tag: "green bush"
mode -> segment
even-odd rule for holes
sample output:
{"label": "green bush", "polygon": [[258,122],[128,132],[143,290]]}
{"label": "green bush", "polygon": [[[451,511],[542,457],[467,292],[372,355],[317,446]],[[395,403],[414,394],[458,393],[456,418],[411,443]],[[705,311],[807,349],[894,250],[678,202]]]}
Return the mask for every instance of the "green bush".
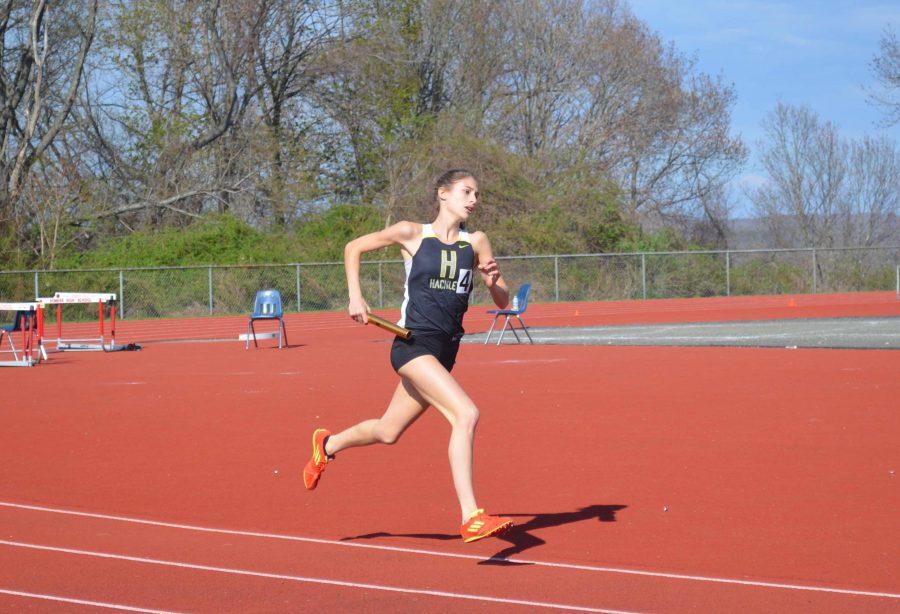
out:
{"label": "green bush", "polygon": [[812,291],[810,270],[800,263],[777,259],[770,255],[755,256],[747,262],[733,262],[731,272],[731,293],[735,295],[760,295],[794,293],[804,293]]}
{"label": "green bush", "polygon": [[101,241],[95,249],[87,251],[73,250],[64,254],[58,259],[56,269],[87,268],[178,266],[229,264],[255,264],[342,260],[344,244],[357,235],[378,230],[381,226],[380,212],[374,206],[338,205],[323,212],[306,216],[292,232],[280,231],[263,232],[230,215],[210,215],[185,228],[171,229],[160,232],[142,231]]}
{"label": "green bush", "polygon": [[[382,213],[373,205],[337,205],[317,214],[305,217],[297,225],[292,239],[297,243],[296,253],[299,257],[294,261],[321,262],[342,261],[345,244],[360,235],[380,230],[383,226]],[[387,255],[383,252],[377,252],[368,256],[380,259],[387,257],[399,257],[398,254]]]}

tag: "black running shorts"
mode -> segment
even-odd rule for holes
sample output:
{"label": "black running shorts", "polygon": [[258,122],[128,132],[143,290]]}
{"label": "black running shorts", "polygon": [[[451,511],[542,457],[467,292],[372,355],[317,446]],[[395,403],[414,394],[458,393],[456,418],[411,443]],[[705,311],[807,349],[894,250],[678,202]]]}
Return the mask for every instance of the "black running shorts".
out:
{"label": "black running shorts", "polygon": [[396,372],[404,365],[413,359],[423,355],[433,355],[449,372],[453,368],[459,348],[460,338],[454,338],[444,333],[428,333],[414,332],[412,337],[408,341],[396,336],[391,351],[391,364]]}

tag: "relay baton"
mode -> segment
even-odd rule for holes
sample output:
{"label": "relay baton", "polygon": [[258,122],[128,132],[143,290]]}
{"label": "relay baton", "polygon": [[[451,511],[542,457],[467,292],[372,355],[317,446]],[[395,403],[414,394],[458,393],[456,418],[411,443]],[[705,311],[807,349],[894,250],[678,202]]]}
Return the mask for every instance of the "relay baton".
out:
{"label": "relay baton", "polygon": [[373,324],[396,335],[397,336],[407,340],[412,336],[412,331],[385,320],[373,314],[367,313],[368,323]]}

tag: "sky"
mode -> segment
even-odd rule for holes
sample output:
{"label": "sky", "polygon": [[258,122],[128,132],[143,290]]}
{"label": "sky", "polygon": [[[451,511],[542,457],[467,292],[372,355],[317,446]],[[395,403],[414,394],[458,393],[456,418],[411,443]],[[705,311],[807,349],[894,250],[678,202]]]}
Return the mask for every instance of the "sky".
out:
{"label": "sky", "polygon": [[737,99],[732,115],[732,132],[741,136],[749,149],[750,157],[744,171],[732,184],[736,202],[735,217],[746,217],[752,212],[743,187],[761,183],[763,175],[758,162],[759,140],[762,136],[761,121],[779,102],[810,107],[821,119],[833,122],[843,136],[855,138],[865,135],[886,134],[900,144],[900,125],[887,128],[877,125],[884,113],[867,102],[867,88],[877,87],[870,64],[878,52],[880,39],[889,25],[900,35],[900,2],[801,0],[783,2],[706,0],[629,0],[632,11],[665,41],[672,42],[681,53],[695,57],[699,71],[722,76],[725,83],[733,84]]}

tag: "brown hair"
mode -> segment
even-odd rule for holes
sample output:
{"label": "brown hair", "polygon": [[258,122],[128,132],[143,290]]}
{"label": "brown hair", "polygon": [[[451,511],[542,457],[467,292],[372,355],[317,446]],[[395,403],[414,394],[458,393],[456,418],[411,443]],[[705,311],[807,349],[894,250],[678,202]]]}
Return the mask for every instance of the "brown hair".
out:
{"label": "brown hair", "polygon": [[[440,188],[450,189],[455,183],[463,179],[471,177],[477,182],[477,178],[470,170],[459,168],[449,170],[445,172],[436,179],[433,194],[433,200],[436,211],[439,211],[440,203],[438,192]],[[460,225],[460,229],[465,230],[467,225],[463,221]]]}

